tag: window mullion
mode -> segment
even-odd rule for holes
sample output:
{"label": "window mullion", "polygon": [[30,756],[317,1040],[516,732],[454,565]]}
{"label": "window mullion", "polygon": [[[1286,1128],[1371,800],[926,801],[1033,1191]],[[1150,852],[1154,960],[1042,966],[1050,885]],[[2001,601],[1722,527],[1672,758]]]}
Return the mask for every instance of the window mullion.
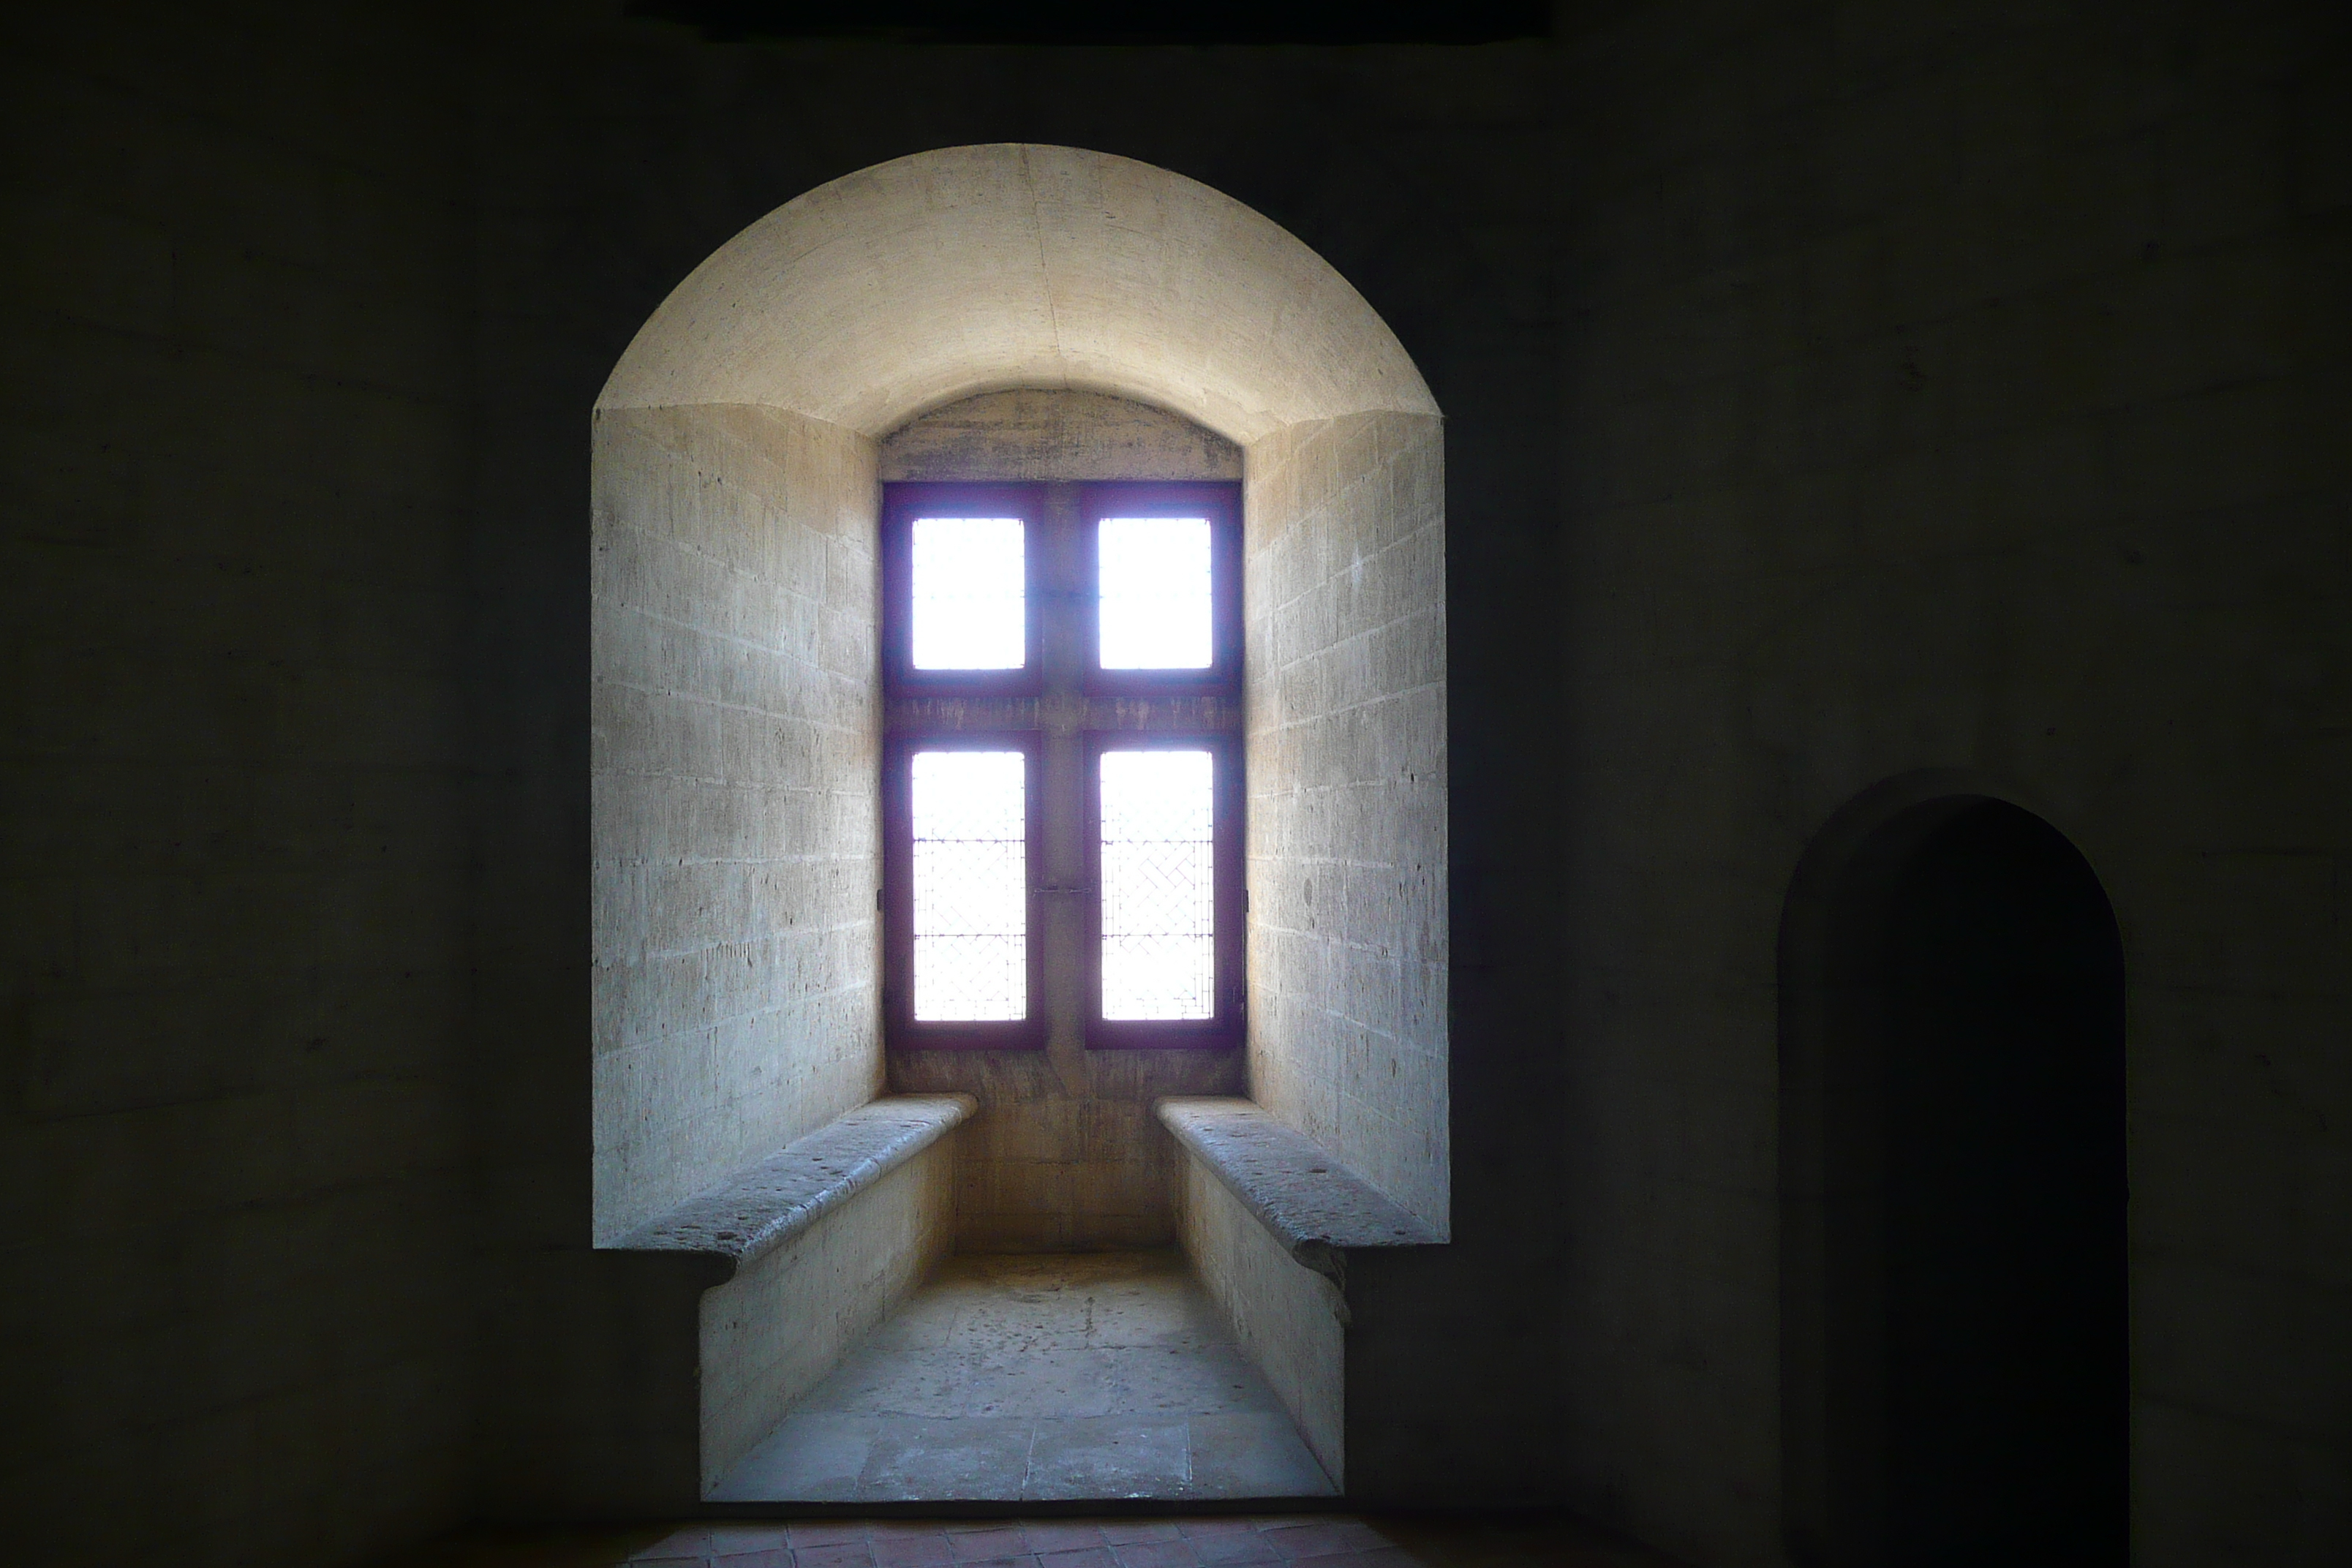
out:
{"label": "window mullion", "polygon": [[1042,766],[1041,837],[1034,857],[1046,1034],[1048,1049],[1077,1049],[1083,1042],[1090,973],[1092,892],[1088,886],[1084,792],[1087,597],[1076,485],[1048,482],[1044,489],[1033,611],[1040,665],[1036,715]]}

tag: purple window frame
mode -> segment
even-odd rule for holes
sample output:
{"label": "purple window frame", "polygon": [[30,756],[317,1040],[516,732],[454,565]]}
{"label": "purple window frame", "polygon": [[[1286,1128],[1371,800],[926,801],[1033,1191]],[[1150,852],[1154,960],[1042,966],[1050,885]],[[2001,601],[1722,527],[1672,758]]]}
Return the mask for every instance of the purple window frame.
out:
{"label": "purple window frame", "polygon": [[[880,511],[880,657],[886,710],[906,700],[947,699],[929,718],[892,718],[883,748],[881,814],[885,1047],[890,1050],[1040,1050],[1046,1045],[1045,894],[1039,879],[1046,769],[1034,704],[1043,690],[1045,485],[903,481],[886,484]],[[1118,481],[1077,487],[1086,589],[1074,611],[1084,650],[1083,694],[1091,700],[1118,700],[1129,727],[1084,730],[1080,811],[1087,872],[1081,981],[1084,1045],[1090,1049],[1235,1049],[1243,1044],[1246,1016],[1243,758],[1239,734],[1181,717],[1202,699],[1238,700],[1242,687],[1241,487],[1230,482]],[[913,1016],[911,757],[918,750],[1019,750],[1026,756],[1028,1016],[1006,1021],[917,1021]],[[1150,747],[1207,750],[1214,756],[1215,1015],[1204,1020],[1106,1020],[1101,1016],[1100,754],[1107,750]],[[1024,667],[1012,670],[917,670],[912,664],[912,523],[920,517],[1021,517],[1027,530]],[[1212,666],[1202,670],[1104,670],[1099,665],[1098,525],[1103,517],[1202,516],[1211,521]],[[1171,700],[1156,715],[1153,700]]]}
{"label": "purple window frame", "polygon": [[[882,801],[886,1044],[892,1049],[1043,1049],[1046,1023],[1043,1008],[1045,945],[1038,938],[1042,909],[1034,853],[1042,826],[1040,734],[1035,731],[973,731],[894,735],[886,741]],[[913,931],[911,760],[918,752],[951,750],[1018,751],[1024,755],[1024,850],[1026,1016],[1019,1020],[923,1021],[913,1016]]]}
{"label": "purple window frame", "polygon": [[[1087,1046],[1093,1049],[1181,1048],[1229,1050],[1243,1044],[1245,1001],[1244,977],[1243,782],[1238,738],[1230,734],[1174,731],[1096,731],[1086,735],[1084,791],[1089,917],[1085,923],[1091,935],[1083,963]],[[1207,1019],[1109,1020],[1102,1016],[1101,755],[1109,750],[1207,750],[1213,757],[1213,980],[1214,1013]]]}
{"label": "purple window frame", "polygon": [[[1041,689],[1038,543],[1044,513],[1042,485],[896,483],[887,486],[880,518],[880,566],[882,592],[880,648],[887,693],[898,696],[1033,696]],[[920,670],[912,664],[912,524],[923,517],[1018,517],[1024,522],[1024,664],[1015,670]]]}
{"label": "purple window frame", "polygon": [[1083,603],[1087,694],[1107,697],[1238,695],[1242,685],[1241,525],[1238,487],[1229,482],[1131,482],[1095,483],[1081,487],[1080,510],[1087,583],[1099,584],[1099,521],[1108,517],[1206,517],[1211,527],[1212,665],[1201,670],[1129,670],[1100,668],[1099,597],[1090,593]]}

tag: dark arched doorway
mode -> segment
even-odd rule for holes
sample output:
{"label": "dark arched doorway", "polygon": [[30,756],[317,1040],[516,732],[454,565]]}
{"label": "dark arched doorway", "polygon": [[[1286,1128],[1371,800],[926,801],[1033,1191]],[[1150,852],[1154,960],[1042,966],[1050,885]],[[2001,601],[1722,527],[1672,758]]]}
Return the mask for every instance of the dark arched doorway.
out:
{"label": "dark arched doorway", "polygon": [[1833,831],[1799,875],[1783,934],[1784,1299],[1790,1551],[1799,1560],[1835,1568],[1939,1568],[1991,1562],[2122,1566],[2128,1559],[2128,1408],[2122,952],[2113,914],[2092,868],[2056,828],[2008,802],[1974,795],[1925,800]]}

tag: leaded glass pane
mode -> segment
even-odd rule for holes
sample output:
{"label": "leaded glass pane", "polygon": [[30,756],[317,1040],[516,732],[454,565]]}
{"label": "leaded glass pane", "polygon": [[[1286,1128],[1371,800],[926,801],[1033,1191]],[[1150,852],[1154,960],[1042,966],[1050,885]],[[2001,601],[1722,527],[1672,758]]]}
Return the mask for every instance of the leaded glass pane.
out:
{"label": "leaded glass pane", "polygon": [[1099,668],[1124,669],[1207,669],[1213,663],[1211,526],[1207,520],[1193,518],[1106,518],[1098,524]]}
{"label": "leaded glass pane", "polygon": [[1018,518],[920,518],[912,523],[912,666],[920,670],[1022,668],[1025,663],[1025,527]]}
{"label": "leaded glass pane", "polygon": [[1117,750],[1101,753],[1102,1016],[1108,1020],[1202,1019],[1214,1016],[1213,767],[1210,752],[1183,750]]}
{"label": "leaded glass pane", "polygon": [[1021,752],[919,751],[911,758],[913,940],[913,1016],[919,1021],[1020,1020],[1027,1016],[1025,755]]}

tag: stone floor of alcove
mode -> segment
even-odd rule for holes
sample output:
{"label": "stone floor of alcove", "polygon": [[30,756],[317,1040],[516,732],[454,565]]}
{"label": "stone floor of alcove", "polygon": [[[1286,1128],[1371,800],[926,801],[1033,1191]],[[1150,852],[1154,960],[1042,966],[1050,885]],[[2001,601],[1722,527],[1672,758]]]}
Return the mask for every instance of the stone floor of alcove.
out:
{"label": "stone floor of alcove", "polygon": [[712,1502],[1299,1499],[1336,1493],[1273,1392],[1239,1352],[1215,1308],[1175,1252],[955,1257],[800,1403],[711,1494]]}

